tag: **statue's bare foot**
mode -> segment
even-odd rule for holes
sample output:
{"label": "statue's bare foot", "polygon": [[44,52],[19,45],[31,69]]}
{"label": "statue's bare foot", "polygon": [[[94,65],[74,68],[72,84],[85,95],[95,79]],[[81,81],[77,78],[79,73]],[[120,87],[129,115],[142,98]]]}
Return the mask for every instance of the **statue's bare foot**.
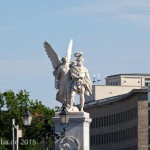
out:
{"label": "statue's bare foot", "polygon": [[71,106],[73,107],[68,107],[67,110],[69,112],[79,112],[79,109],[75,106]]}
{"label": "statue's bare foot", "polygon": [[70,108],[70,106],[71,105],[67,104],[67,107]]}
{"label": "statue's bare foot", "polygon": [[79,111],[84,112],[84,110],[82,109]]}

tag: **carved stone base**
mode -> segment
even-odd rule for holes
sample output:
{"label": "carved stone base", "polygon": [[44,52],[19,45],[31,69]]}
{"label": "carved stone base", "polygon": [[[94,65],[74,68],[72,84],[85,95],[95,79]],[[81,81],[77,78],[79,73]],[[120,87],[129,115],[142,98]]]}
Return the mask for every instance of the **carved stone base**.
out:
{"label": "carved stone base", "polygon": [[70,113],[73,112],[79,112],[79,109],[75,106],[74,106],[70,108],[68,107],[67,106],[66,111]]}
{"label": "carved stone base", "polygon": [[[65,148],[67,148],[67,150],[89,150],[90,149],[89,140],[90,135],[89,134],[89,127],[91,120],[91,118],[89,118],[89,113],[83,112],[71,112],[69,116],[69,122],[67,130],[64,138],[55,142],[55,149],[58,150],[66,150]],[[63,132],[62,125],[61,127],[59,113],[56,113],[54,118],[53,116],[53,118],[55,125],[55,132]]]}

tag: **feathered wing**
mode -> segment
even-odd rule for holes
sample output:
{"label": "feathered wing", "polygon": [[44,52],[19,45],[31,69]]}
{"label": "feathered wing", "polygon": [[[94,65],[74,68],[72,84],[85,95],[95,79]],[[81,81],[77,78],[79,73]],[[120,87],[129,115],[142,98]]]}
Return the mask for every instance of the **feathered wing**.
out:
{"label": "feathered wing", "polygon": [[68,49],[67,52],[67,56],[66,56],[69,63],[70,63],[71,56],[72,52],[73,40],[71,39],[69,43]]}
{"label": "feathered wing", "polygon": [[45,41],[44,43],[44,47],[46,52],[52,63],[53,68],[55,69],[59,68],[58,67],[61,63],[61,62],[58,56],[49,43]]}

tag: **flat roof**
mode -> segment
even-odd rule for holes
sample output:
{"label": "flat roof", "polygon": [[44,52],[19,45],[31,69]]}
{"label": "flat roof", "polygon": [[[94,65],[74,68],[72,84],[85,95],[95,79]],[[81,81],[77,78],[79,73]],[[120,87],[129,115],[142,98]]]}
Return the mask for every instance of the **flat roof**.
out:
{"label": "flat roof", "polygon": [[123,74],[118,74],[107,76],[106,78],[118,76],[150,76],[150,73],[121,73]]}
{"label": "flat roof", "polygon": [[105,105],[117,102],[123,100],[128,97],[129,97],[134,94],[137,93],[147,93],[148,92],[147,88],[143,88],[145,89],[134,89],[130,92],[129,93],[116,96],[103,99],[90,101],[90,102],[85,103],[85,108],[89,108],[98,106],[103,105]]}

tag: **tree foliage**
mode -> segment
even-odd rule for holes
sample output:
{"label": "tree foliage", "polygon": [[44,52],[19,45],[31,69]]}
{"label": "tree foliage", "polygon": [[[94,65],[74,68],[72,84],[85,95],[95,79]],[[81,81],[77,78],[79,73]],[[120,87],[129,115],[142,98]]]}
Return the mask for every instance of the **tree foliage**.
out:
{"label": "tree foliage", "polygon": [[[54,110],[49,108],[42,104],[42,102],[37,100],[34,101],[29,99],[29,94],[30,93],[25,90],[23,90],[19,91],[16,95],[13,91],[9,90],[3,93],[0,93],[0,142],[7,142],[5,141],[11,142],[12,140],[12,119],[15,119],[16,123],[14,124],[19,125],[23,132],[23,136],[20,140],[19,150],[32,150],[37,149],[37,146],[41,143],[39,142],[43,142],[44,132],[44,121],[46,118],[49,122],[49,124],[52,124],[52,118],[54,114]],[[23,125],[22,117],[25,112],[25,110],[28,105],[28,107],[30,112],[33,116],[32,124],[28,128]],[[10,144],[11,145],[4,143],[0,143],[0,149],[8,150],[11,149],[12,145]],[[35,143],[33,145],[32,141],[33,142]]]}

